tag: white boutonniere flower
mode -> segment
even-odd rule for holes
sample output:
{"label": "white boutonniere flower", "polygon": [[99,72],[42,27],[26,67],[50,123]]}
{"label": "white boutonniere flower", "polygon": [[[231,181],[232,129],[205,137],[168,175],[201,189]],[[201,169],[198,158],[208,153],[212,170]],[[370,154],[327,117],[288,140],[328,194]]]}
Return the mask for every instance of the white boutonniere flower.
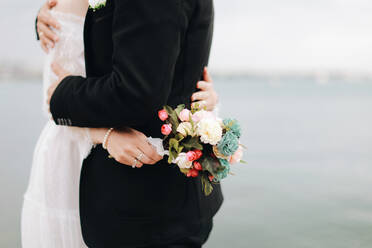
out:
{"label": "white boutonniere flower", "polygon": [[93,11],[95,11],[102,8],[106,6],[106,1],[108,0],[89,0],[89,8],[93,9]]}

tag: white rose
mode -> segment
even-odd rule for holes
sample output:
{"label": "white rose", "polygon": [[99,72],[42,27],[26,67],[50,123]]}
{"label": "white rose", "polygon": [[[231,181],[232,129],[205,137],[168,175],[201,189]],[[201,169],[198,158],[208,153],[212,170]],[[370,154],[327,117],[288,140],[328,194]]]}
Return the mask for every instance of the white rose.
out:
{"label": "white rose", "polygon": [[192,126],[191,123],[187,122],[183,122],[181,123],[180,123],[177,129],[177,132],[181,133],[184,136],[190,135],[193,136],[194,134],[192,130]]}
{"label": "white rose", "polygon": [[192,161],[189,161],[187,158],[186,153],[180,153],[178,157],[175,159],[174,163],[176,163],[180,168],[185,169],[191,168],[192,164]]}
{"label": "white rose", "polygon": [[200,137],[201,141],[206,144],[216,145],[221,139],[222,137],[222,128],[218,121],[215,119],[206,118],[208,119],[202,119],[197,125],[197,133]]}
{"label": "white rose", "polygon": [[89,6],[94,9],[105,6],[106,4],[106,0],[89,0],[88,3],[89,1]]}

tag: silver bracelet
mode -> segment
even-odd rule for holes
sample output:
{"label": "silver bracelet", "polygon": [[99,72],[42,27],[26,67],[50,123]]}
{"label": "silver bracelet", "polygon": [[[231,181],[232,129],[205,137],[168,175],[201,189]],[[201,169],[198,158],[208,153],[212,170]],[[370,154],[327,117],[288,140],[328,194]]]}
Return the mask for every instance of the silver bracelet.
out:
{"label": "silver bracelet", "polygon": [[102,146],[106,151],[107,149],[107,142],[109,137],[111,133],[114,129],[115,128],[110,128],[106,133],[103,139]]}

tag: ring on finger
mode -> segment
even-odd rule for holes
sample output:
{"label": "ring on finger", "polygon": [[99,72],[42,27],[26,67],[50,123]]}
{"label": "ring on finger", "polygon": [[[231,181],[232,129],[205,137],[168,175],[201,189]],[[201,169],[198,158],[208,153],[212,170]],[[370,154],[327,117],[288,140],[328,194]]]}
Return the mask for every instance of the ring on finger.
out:
{"label": "ring on finger", "polygon": [[139,161],[142,161],[142,158],[145,156],[144,153],[141,152],[137,157],[136,159]]}
{"label": "ring on finger", "polygon": [[132,165],[132,168],[136,168],[138,162],[139,161],[135,158]]}
{"label": "ring on finger", "polygon": [[39,33],[39,37],[43,36],[44,34],[44,32],[42,31],[40,32]]}

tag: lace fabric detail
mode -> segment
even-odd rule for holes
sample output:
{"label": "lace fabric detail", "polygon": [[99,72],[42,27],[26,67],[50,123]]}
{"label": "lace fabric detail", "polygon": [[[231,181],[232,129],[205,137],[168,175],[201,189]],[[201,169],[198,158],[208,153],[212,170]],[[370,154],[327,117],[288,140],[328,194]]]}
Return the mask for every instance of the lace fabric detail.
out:
{"label": "lace fabric detail", "polygon": [[43,80],[43,106],[44,112],[49,118],[47,103],[46,105],[47,90],[50,85],[58,79],[51,69],[51,64],[55,62],[62,66],[64,69],[72,75],[79,75],[85,77],[84,41],[83,36],[84,22],[84,18],[73,14],[55,11],[53,10],[49,13],[57,19],[61,26],[60,30],[53,29],[59,38],[59,40],[47,55],[44,67]]}
{"label": "lace fabric detail", "polygon": [[[85,128],[58,126],[51,119],[43,129],[36,146],[33,157],[31,173],[27,190],[25,194],[22,212],[22,248],[77,248],[86,247],[82,238],[79,214],[79,190],[80,172],[83,160],[87,157],[93,145],[90,139],[89,130]],[[83,39],[84,18],[72,14],[55,11],[50,12],[56,18],[61,25],[61,30],[56,30],[59,40],[46,56],[43,78],[43,112],[49,116],[46,101],[46,94],[49,86],[58,79],[51,69],[52,61],[58,63],[72,75],[77,75],[85,77],[84,44]]]}

